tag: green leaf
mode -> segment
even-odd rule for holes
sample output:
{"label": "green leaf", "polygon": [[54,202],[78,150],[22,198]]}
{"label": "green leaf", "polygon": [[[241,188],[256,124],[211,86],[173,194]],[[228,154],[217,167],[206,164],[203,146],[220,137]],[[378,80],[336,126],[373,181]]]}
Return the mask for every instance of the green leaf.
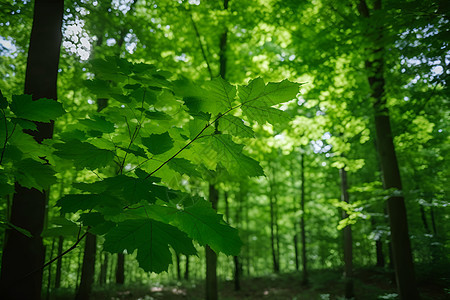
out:
{"label": "green leaf", "polygon": [[154,176],[147,179],[141,178],[137,178],[124,175],[118,175],[116,176],[107,178],[103,180],[92,183],[73,183],[74,187],[83,191],[93,193],[102,194],[106,193],[112,196],[121,198],[124,205],[129,205],[137,203],[142,200],[144,200],[150,203],[154,203],[158,199],[165,201],[167,201],[171,198],[169,189],[164,186],[154,184]]}
{"label": "green leaf", "polygon": [[172,255],[169,248],[170,245],[177,253],[188,255],[195,255],[196,251],[190,239],[182,232],[175,227],[150,219],[143,219],[141,220],[129,220],[118,223],[117,227],[113,228],[105,237],[104,250],[113,253],[120,253],[126,250],[130,253],[137,249],[137,259],[141,268],[148,272],[154,272],[159,273],[168,270],[168,266],[172,263]]}
{"label": "green leaf", "polygon": [[12,95],[12,101],[10,105],[11,110],[17,117],[33,121],[44,122],[49,122],[56,119],[65,113],[61,103],[51,99],[44,98],[33,101],[31,95],[22,95]]}
{"label": "green leaf", "polygon": [[258,79],[253,80],[246,86],[239,86],[239,97],[243,105],[262,106],[270,106],[288,101],[294,99],[299,91],[299,84],[291,82],[287,80],[277,83],[268,83],[266,86],[261,78],[256,78]]}
{"label": "green leaf", "polygon": [[228,132],[234,136],[246,137],[250,137],[250,138],[254,137],[254,133],[251,127],[245,125],[243,120],[237,117],[229,115],[225,115],[220,118],[219,123],[219,131],[224,131]]}
{"label": "green leaf", "polygon": [[70,160],[74,162],[75,166],[78,170],[85,168],[92,170],[103,167],[105,167],[112,161],[114,157],[114,153],[110,150],[100,149],[89,143],[76,140],[70,140],[64,143],[58,143],[53,145],[56,150],[54,154],[64,159]]}
{"label": "green leaf", "polygon": [[157,111],[145,111],[147,118],[155,120],[169,120],[173,118],[169,115],[163,112]]}
{"label": "green leaf", "polygon": [[89,231],[95,234],[102,235],[106,233],[115,226],[115,222],[105,220],[104,216],[101,213],[97,212],[92,212],[88,213],[85,213],[81,214],[79,219],[77,221],[82,222],[83,226],[88,226],[90,227]]}
{"label": "green leaf", "polygon": [[12,122],[15,124],[17,124],[24,129],[33,130],[37,130],[37,126],[35,122],[24,119],[18,118],[11,118],[11,122]]}
{"label": "green leaf", "polygon": [[6,109],[8,106],[8,102],[6,98],[7,97],[4,97],[1,90],[0,91],[0,109]]}
{"label": "green leaf", "polygon": [[126,152],[127,153],[135,155],[137,157],[139,157],[148,158],[145,152],[145,150],[135,145],[131,145],[131,147],[130,148],[118,147],[120,149]]}
{"label": "green leaf", "polygon": [[27,158],[16,163],[15,168],[15,177],[18,182],[23,186],[27,188],[35,188],[41,191],[48,189],[52,184],[56,183],[55,171],[51,167],[50,165],[45,165],[37,161],[30,158]]}
{"label": "green leaf", "polygon": [[205,88],[208,92],[207,96],[209,101],[212,102],[209,106],[211,112],[214,114],[222,113],[232,108],[232,104],[236,95],[236,87],[230,84],[222,78],[218,77],[206,83]]}
{"label": "green leaf", "polygon": [[79,226],[75,223],[62,217],[55,217],[57,218],[52,218],[50,224],[52,224],[57,225],[54,227],[46,228],[41,234],[42,237],[52,237],[65,236],[63,237],[70,236],[76,236],[79,232]]}
{"label": "green leaf", "polygon": [[126,95],[115,93],[110,93],[109,95],[114,99],[121,103],[127,104],[132,102],[132,101],[131,97]]}
{"label": "green leaf", "polygon": [[197,241],[203,246],[207,244],[216,252],[221,252],[227,255],[239,255],[242,244],[237,229],[233,228],[223,221],[222,215],[217,214],[212,207],[210,202],[206,201],[199,197],[185,199],[185,203],[194,201],[193,205],[188,206],[183,209],[179,209],[171,207],[155,205],[150,206],[147,209],[149,216],[156,219],[173,225],[187,233],[189,237]]}
{"label": "green leaf", "polygon": [[250,121],[255,121],[262,125],[267,122],[271,124],[282,124],[290,121],[290,116],[284,111],[271,107],[263,107],[248,105],[246,105],[241,107],[243,114],[247,116]]}
{"label": "green leaf", "polygon": [[152,105],[156,103],[157,99],[156,94],[150,90],[145,88],[140,88],[135,90],[129,95],[132,97],[139,103],[144,102],[150,105]]}
{"label": "green leaf", "polygon": [[166,133],[158,134],[152,134],[148,137],[144,137],[140,140],[142,140],[142,144],[147,148],[150,153],[157,155],[157,154],[161,154],[168,151],[169,150],[173,147],[173,140],[170,136],[169,133],[165,132]]}
{"label": "green leaf", "polygon": [[190,176],[192,176],[201,177],[201,176],[200,172],[196,170],[196,166],[186,159],[182,158],[175,158],[170,161],[169,161],[167,165],[173,170],[181,174],[186,174]]}
{"label": "green leaf", "polygon": [[107,81],[95,78],[96,79],[84,81],[84,84],[87,88],[99,98],[110,98],[111,88]]}
{"label": "green leaf", "polygon": [[3,227],[11,228],[26,236],[27,237],[31,238],[32,236],[32,234],[27,230],[23,228],[16,226],[10,222],[8,221],[4,221],[0,220],[0,225]]}
{"label": "green leaf", "polygon": [[208,138],[209,145],[217,152],[219,162],[223,165],[230,174],[238,177],[245,176],[263,176],[264,174],[263,170],[257,161],[247,156],[242,153],[243,145],[237,144],[233,142],[231,136],[226,134],[215,134]]}
{"label": "green leaf", "polygon": [[115,131],[114,123],[111,122],[106,120],[104,116],[97,115],[93,115],[90,119],[81,119],[80,118],[79,123],[89,128],[89,130],[94,130],[99,131],[103,133],[111,133]]}
{"label": "green leaf", "polygon": [[57,201],[57,206],[61,207],[61,212],[64,213],[76,212],[80,210],[92,210],[94,209],[111,214],[117,214],[121,213],[124,203],[119,200],[121,199],[104,194],[70,194],[64,196]]}

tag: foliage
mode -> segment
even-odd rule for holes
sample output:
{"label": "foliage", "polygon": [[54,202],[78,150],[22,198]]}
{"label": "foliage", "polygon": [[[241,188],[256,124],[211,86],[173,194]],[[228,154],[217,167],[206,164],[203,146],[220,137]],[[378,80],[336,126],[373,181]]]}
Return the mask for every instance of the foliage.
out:
{"label": "foliage", "polygon": [[[260,176],[265,174],[257,161],[243,153],[243,145],[233,142],[233,133],[237,136],[248,135],[249,129],[240,118],[231,114],[239,111],[249,122],[262,121],[261,117],[247,111],[251,108],[260,108],[280,116],[283,112],[270,107],[296,97],[299,85],[287,81],[265,84],[262,79],[257,79],[244,86],[234,86],[220,78],[207,82],[202,86],[185,79],[173,81],[169,73],[158,70],[152,65],[141,63],[132,63],[126,60],[110,57],[105,60],[97,59],[92,62],[96,76],[94,80],[88,81],[88,87],[95,93],[108,96],[115,100],[101,113],[90,113],[88,118],[76,120],[71,126],[73,130],[63,132],[50,143],[38,144],[22,131],[18,119],[32,127],[34,121],[48,122],[62,115],[63,111],[60,103],[45,99],[33,101],[26,95],[14,96],[7,112],[4,97],[2,104],[4,129],[2,153],[6,154],[2,165],[11,166],[1,172],[7,183],[16,181],[29,188],[46,189],[56,182],[55,171],[35,155],[33,159],[20,152],[10,154],[13,149],[42,148],[40,155],[56,165],[62,160],[70,162],[77,171],[87,170],[99,173],[100,180],[88,183],[82,182],[72,184],[80,193],[64,195],[57,203],[63,213],[81,213],[77,222],[81,229],[105,236],[104,249],[111,252],[137,251],[137,259],[143,270],[157,272],[166,271],[172,259],[168,245],[178,253],[189,255],[197,254],[191,239],[228,255],[239,255],[241,243],[236,230],[232,228],[211,208],[211,204],[205,200],[173,189],[167,184],[173,176],[180,176],[187,173],[191,176],[202,176],[197,169],[208,168],[215,170],[219,165],[235,176]],[[118,175],[107,176],[105,171],[114,162],[118,167]],[[214,130],[212,126],[223,118],[229,122],[221,125],[221,131]],[[53,234],[63,234],[67,227],[53,228]],[[198,157],[212,161],[211,165],[203,166]],[[167,102],[179,110],[177,114],[172,114]],[[155,116],[159,113],[164,114],[164,120]],[[161,111],[154,109],[158,104]]]}

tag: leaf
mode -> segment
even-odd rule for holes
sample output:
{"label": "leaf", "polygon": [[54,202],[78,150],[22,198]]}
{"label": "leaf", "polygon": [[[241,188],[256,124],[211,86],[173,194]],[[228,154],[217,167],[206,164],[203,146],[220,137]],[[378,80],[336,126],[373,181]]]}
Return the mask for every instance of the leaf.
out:
{"label": "leaf", "polygon": [[243,105],[262,106],[270,106],[288,101],[294,99],[299,91],[299,84],[284,80],[278,83],[269,83],[266,85],[264,85],[264,81],[260,78],[256,78],[258,79],[253,80],[246,86],[239,86],[239,97]]}
{"label": "leaf", "polygon": [[169,161],[167,165],[173,170],[181,174],[186,174],[190,176],[192,176],[201,177],[201,176],[200,172],[196,170],[196,166],[189,161],[189,160],[182,158],[174,158],[170,161]]}
{"label": "leaf", "polygon": [[110,97],[111,89],[108,82],[107,81],[95,78],[96,79],[90,80],[85,80],[84,84],[89,90],[100,98],[108,98]]}
{"label": "leaf", "polygon": [[151,105],[155,104],[157,100],[156,94],[150,90],[145,88],[140,88],[135,90],[129,95],[132,97],[139,103],[140,103],[143,101],[148,104]]}
{"label": "leaf", "polygon": [[123,205],[129,205],[137,203],[142,200],[144,200],[150,203],[154,203],[158,199],[166,201],[174,197],[171,196],[168,188],[164,186],[154,184],[154,176],[147,179],[131,177],[126,175],[118,175],[116,176],[107,178],[103,180],[91,183],[74,183],[73,186],[78,189],[87,192],[101,194],[107,193],[109,195],[123,199]]}
{"label": "leaf", "polygon": [[15,124],[17,124],[24,129],[33,130],[37,130],[37,126],[36,123],[25,119],[17,118],[11,118],[11,122],[12,122]]}
{"label": "leaf", "polygon": [[105,167],[112,161],[114,157],[114,153],[112,151],[98,148],[90,143],[79,141],[74,139],[68,141],[64,143],[58,143],[53,145],[54,149],[58,149],[53,153],[61,158],[73,161],[75,165],[76,169],[80,170],[86,168],[90,170],[94,170],[98,168]]}
{"label": "leaf", "polygon": [[111,133],[115,131],[114,123],[111,122],[106,120],[104,116],[97,115],[93,115],[92,118],[88,119],[80,119],[78,122],[89,128],[90,130],[94,130],[99,131],[103,133]]}
{"label": "leaf", "polygon": [[121,103],[127,104],[132,102],[132,101],[131,97],[126,95],[115,93],[110,93],[109,96]]}
{"label": "leaf", "polygon": [[150,153],[157,155],[157,154],[161,154],[168,151],[169,150],[173,147],[173,141],[169,134],[170,133],[164,132],[166,133],[158,134],[152,134],[148,137],[144,137],[140,140],[142,140],[142,144],[147,148]]}
{"label": "leaf", "polygon": [[218,77],[206,83],[205,88],[208,92],[207,96],[209,101],[212,102],[210,106],[209,104],[210,110],[213,114],[223,113],[227,110],[232,108],[232,103],[236,95],[236,87],[230,84],[222,78]]}
{"label": "leaf", "polygon": [[16,163],[15,167],[16,169],[14,174],[17,181],[23,186],[27,188],[35,188],[41,191],[48,189],[51,185],[56,183],[55,171],[51,167],[50,165],[45,165],[31,158],[27,158]]}
{"label": "leaf", "polygon": [[217,152],[218,159],[221,164],[225,167],[228,172],[232,175],[240,177],[245,176],[263,176],[264,174],[263,170],[257,161],[247,156],[242,153],[243,145],[240,145],[233,142],[231,136],[226,134],[215,134],[208,138],[209,145]]}
{"label": "leaf", "polygon": [[65,236],[63,237],[70,236],[76,236],[79,232],[79,226],[75,223],[62,217],[56,217],[58,218],[53,218],[50,223],[58,226],[53,227],[49,228],[46,228],[41,234],[42,237],[52,237]]}
{"label": "leaf", "polygon": [[173,118],[169,115],[163,112],[157,111],[145,111],[147,118],[155,120],[169,120]]}
{"label": "leaf", "polygon": [[65,113],[61,103],[51,99],[44,98],[33,101],[31,95],[22,95],[12,95],[12,101],[10,105],[11,110],[17,117],[33,121],[44,122],[49,122],[52,120],[56,120],[57,118]]}
{"label": "leaf", "polygon": [[113,253],[120,253],[126,250],[130,253],[137,249],[137,259],[141,268],[148,272],[154,272],[159,273],[168,270],[168,266],[172,263],[172,255],[169,249],[169,245],[178,253],[189,255],[195,255],[196,251],[190,239],[182,232],[175,227],[150,219],[143,219],[139,220],[128,220],[120,223],[105,235],[104,250]]}
{"label": "leaf", "polygon": [[8,106],[8,102],[6,98],[7,97],[4,97],[1,90],[0,91],[0,109],[6,109]]}
{"label": "leaf", "polygon": [[219,121],[219,131],[226,131],[233,135],[234,136],[246,137],[250,137],[250,138],[254,137],[254,133],[252,129],[248,126],[244,124],[243,120],[237,117],[229,115],[223,115]]}
{"label": "leaf", "polygon": [[137,157],[139,157],[148,158],[145,152],[145,150],[135,145],[131,145],[131,147],[130,148],[118,147],[120,149],[126,152],[127,153],[135,155]]}
{"label": "leaf", "polygon": [[262,125],[267,122],[271,124],[282,124],[290,121],[290,116],[284,111],[275,108],[269,107],[261,107],[249,105],[246,105],[241,107],[243,114],[247,116],[250,121],[255,121]]}
{"label": "leaf", "polygon": [[89,232],[93,233],[94,234],[102,235],[106,233],[115,226],[115,222],[105,220],[104,216],[101,213],[97,212],[92,212],[88,213],[85,213],[81,214],[79,219],[77,221],[82,222],[83,226],[88,226],[90,227]]}
{"label": "leaf", "polygon": [[61,207],[61,213],[72,213],[76,212],[80,210],[92,210],[94,209],[104,211],[111,213],[116,212],[117,214],[121,212],[124,205],[118,198],[109,195],[103,194],[67,194],[57,201],[57,206]]}
{"label": "leaf", "polygon": [[23,228],[16,226],[10,222],[8,221],[4,221],[0,220],[0,225],[3,227],[11,228],[26,236],[27,237],[31,238],[32,236],[32,234],[27,230]]}
{"label": "leaf", "polygon": [[224,222],[222,216],[217,214],[215,210],[211,207],[211,203],[199,197],[188,199],[186,202],[194,201],[193,205],[188,206],[183,209],[177,209],[172,207],[153,205],[147,209],[149,216],[158,220],[172,224],[181,230],[187,233],[189,237],[197,241],[203,246],[207,244],[216,252],[221,252],[227,255],[239,255],[242,243],[239,237],[237,229],[233,228]]}

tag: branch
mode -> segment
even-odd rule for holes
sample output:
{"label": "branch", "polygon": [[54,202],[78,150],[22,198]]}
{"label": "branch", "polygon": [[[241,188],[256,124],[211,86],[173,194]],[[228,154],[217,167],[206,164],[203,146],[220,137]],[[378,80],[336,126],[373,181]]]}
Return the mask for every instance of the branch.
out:
{"label": "branch", "polygon": [[36,273],[42,270],[57,260],[61,258],[76,248],[81,241],[85,238],[88,232],[87,230],[83,235],[79,237],[75,243],[69,248],[59,255],[49,261],[40,267],[31,272],[30,272],[23,277],[17,280],[18,281],[23,280]]}
{"label": "branch", "polygon": [[203,44],[198,29],[194,20],[191,13],[188,10],[189,16],[193,25],[194,30],[199,43],[199,46],[201,50],[202,55],[207,65],[207,67],[211,80],[213,77],[213,76],[211,68],[205,52]]}

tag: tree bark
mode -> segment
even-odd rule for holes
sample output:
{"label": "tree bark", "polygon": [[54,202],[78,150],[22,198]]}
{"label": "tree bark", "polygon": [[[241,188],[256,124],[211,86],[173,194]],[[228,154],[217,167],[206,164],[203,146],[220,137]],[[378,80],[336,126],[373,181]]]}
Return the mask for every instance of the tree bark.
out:
{"label": "tree bark", "polygon": [[300,202],[301,213],[300,222],[301,239],[302,249],[302,276],[303,274],[302,283],[303,285],[307,285],[309,283],[307,263],[307,256],[306,241],[305,218],[305,183],[304,160],[304,156],[302,153],[300,156],[301,161],[300,162],[300,179],[301,177]]}
{"label": "tree bark", "polygon": [[[396,189],[398,192],[388,198],[387,203],[387,207],[390,223],[393,260],[396,277],[397,286],[400,298],[411,300],[419,299],[419,294],[415,282],[414,268],[409,236],[406,209],[404,198],[402,194],[402,185],[400,173],[393,140],[389,113],[385,96],[384,57],[385,53],[383,47],[378,45],[382,42],[383,34],[383,28],[374,23],[374,32],[376,36],[373,41],[374,46],[372,50],[373,58],[366,60],[366,68],[369,74],[368,79],[372,91],[370,96],[374,99],[375,122],[377,149],[380,159],[383,183],[385,189]],[[360,0],[358,8],[361,16],[370,20],[370,12],[365,0]],[[374,10],[381,10],[381,0],[376,0],[374,6]]]}
{"label": "tree bark", "polygon": [[103,259],[100,270],[99,279],[99,285],[102,286],[106,284],[107,274],[109,258],[109,254],[106,252],[104,252]]}
{"label": "tree bark", "polygon": [[123,285],[125,281],[125,257],[124,253],[118,253],[117,258],[117,262],[116,271],[115,276],[116,274],[116,284]]}
{"label": "tree bark", "polygon": [[189,256],[186,256],[185,269],[184,278],[185,280],[189,280]]}
{"label": "tree bark", "polygon": [[[8,236],[3,251],[0,281],[0,295],[6,299],[40,299],[41,294],[43,270],[39,270],[44,262],[45,254],[41,236],[43,227],[47,193],[23,187],[16,182],[11,210],[10,223],[27,230],[33,235],[30,239],[16,230],[8,230]],[[32,95],[33,101],[42,98],[57,99],[57,79],[60,49],[62,36],[61,31],[63,13],[64,9],[63,0],[35,0],[34,16],[28,53],[24,93]],[[37,123],[37,130],[29,133],[39,142],[52,138],[53,130],[53,123]]]}
{"label": "tree bark", "polygon": [[269,190],[270,212],[270,237],[271,245],[272,257],[273,269],[274,273],[279,273],[280,269],[279,265],[277,249],[276,244],[276,226],[275,207],[276,203],[274,197],[273,184],[271,180],[269,179],[270,180],[269,185],[270,190]]}
{"label": "tree bark", "polygon": [[57,260],[55,278],[55,282],[54,286],[56,289],[61,287],[61,275],[62,263],[62,259],[61,255],[63,251],[63,246],[64,238],[61,236],[59,236],[58,239],[58,243],[57,256],[60,258]]}
{"label": "tree bark", "polygon": [[84,251],[82,268],[80,284],[75,298],[77,300],[89,300],[92,289],[92,286],[94,282],[95,269],[96,245],[96,235],[92,234],[93,233],[88,233],[86,237]]}
{"label": "tree bark", "polygon": [[[343,230],[344,238],[344,271],[345,293],[345,298],[350,299],[354,297],[353,269],[353,262],[352,239],[352,233],[351,226],[347,225]],[[347,174],[346,170],[343,168],[339,170],[341,182],[341,201],[342,201],[348,204],[349,201]],[[342,219],[349,218],[347,213],[344,209],[342,212]]]}
{"label": "tree bark", "polygon": [[[207,245],[205,246],[206,264],[206,300],[218,300],[217,274],[217,254]],[[212,204],[212,208],[217,211],[217,206],[219,195],[218,191],[213,184],[209,184],[209,200]]]}

